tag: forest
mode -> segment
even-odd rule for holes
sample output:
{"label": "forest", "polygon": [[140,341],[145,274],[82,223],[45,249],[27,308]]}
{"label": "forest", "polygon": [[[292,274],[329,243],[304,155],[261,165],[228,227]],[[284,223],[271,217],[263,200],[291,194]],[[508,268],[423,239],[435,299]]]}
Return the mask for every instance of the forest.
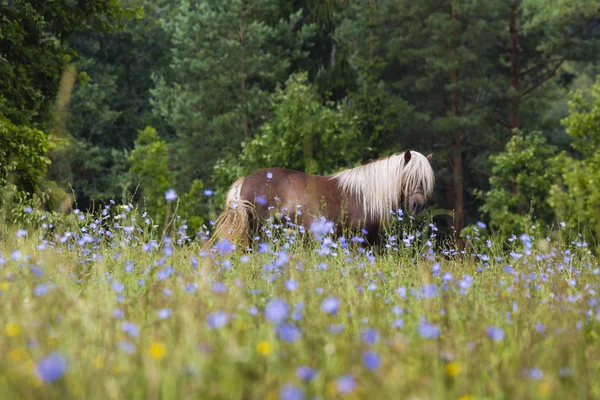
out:
{"label": "forest", "polygon": [[12,210],[3,217],[15,221],[26,218],[30,208],[63,212],[75,209],[97,210],[111,201],[141,204],[157,224],[164,220],[167,212],[166,190],[174,189],[178,196],[178,212],[192,232],[215,218],[222,208],[227,187],[238,177],[263,167],[281,167],[325,175],[407,149],[432,154],[437,186],[430,210],[451,210],[435,219],[446,234],[467,235],[478,222],[501,234],[527,231],[533,225],[553,226],[567,223],[594,243],[600,235],[600,17],[598,0],[422,0],[205,0],[201,1],[123,0],[89,0],[27,1],[0,1],[0,206]]}

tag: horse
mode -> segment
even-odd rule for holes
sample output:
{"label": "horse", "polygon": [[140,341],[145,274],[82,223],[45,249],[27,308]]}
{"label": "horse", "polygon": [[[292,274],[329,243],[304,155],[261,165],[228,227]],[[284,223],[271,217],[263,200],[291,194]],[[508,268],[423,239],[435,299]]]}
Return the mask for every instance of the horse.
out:
{"label": "horse", "polygon": [[247,246],[252,237],[257,234],[270,216],[274,214],[284,214],[291,225],[302,226],[305,232],[319,217],[334,223],[334,234],[341,236],[345,229],[366,231],[365,241],[370,245],[378,241],[380,231],[391,218],[392,212],[404,205],[410,214],[420,213],[433,192],[435,176],[430,162],[433,154],[425,156],[415,151],[405,151],[326,176],[314,175],[282,168],[272,168],[262,169],[247,176],[238,178],[230,187],[226,197],[225,208],[216,220],[214,233],[208,243],[214,244],[217,239],[225,239]]}

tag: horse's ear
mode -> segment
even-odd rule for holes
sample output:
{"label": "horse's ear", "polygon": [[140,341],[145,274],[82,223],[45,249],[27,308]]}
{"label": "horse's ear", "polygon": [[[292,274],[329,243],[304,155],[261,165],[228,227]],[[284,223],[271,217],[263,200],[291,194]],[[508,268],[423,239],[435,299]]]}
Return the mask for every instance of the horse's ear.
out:
{"label": "horse's ear", "polygon": [[431,162],[433,154],[434,153],[431,153],[426,156],[427,160]]}
{"label": "horse's ear", "polygon": [[406,164],[411,160],[411,151],[406,151],[404,154],[405,165]]}

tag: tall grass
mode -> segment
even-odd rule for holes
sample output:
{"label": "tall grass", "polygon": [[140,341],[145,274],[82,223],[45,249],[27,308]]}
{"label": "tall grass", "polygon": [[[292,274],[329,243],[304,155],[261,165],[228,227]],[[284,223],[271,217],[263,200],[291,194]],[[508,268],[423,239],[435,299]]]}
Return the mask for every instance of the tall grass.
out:
{"label": "tall grass", "polygon": [[294,232],[269,233],[270,238],[249,253],[221,241],[210,253],[202,252],[202,236],[188,238],[177,218],[170,241],[161,240],[152,222],[129,206],[112,206],[96,217],[78,212],[51,226],[32,210],[29,226],[4,228],[0,244],[0,306],[2,310],[0,345],[0,398],[171,399],[193,398],[236,399],[362,398],[375,399],[528,399],[532,398],[581,399],[600,398],[599,264],[584,243],[547,238],[536,230],[505,243],[483,237],[485,229],[472,237],[464,253],[448,249],[434,249],[434,232],[398,235],[377,255],[360,249],[360,238],[349,238],[345,242],[325,236],[308,244],[299,242]]}

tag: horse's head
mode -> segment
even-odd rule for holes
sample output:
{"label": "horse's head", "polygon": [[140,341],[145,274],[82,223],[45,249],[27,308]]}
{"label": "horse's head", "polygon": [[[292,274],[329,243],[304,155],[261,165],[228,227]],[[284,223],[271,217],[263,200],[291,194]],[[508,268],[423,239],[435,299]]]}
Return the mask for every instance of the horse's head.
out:
{"label": "horse's head", "polygon": [[405,191],[405,203],[409,213],[414,214],[418,213],[424,210],[427,198],[431,196],[433,190],[434,176],[430,163],[432,158],[432,153],[425,157],[417,152],[406,151],[404,154],[404,167],[406,172],[405,177],[406,180],[404,185]]}

